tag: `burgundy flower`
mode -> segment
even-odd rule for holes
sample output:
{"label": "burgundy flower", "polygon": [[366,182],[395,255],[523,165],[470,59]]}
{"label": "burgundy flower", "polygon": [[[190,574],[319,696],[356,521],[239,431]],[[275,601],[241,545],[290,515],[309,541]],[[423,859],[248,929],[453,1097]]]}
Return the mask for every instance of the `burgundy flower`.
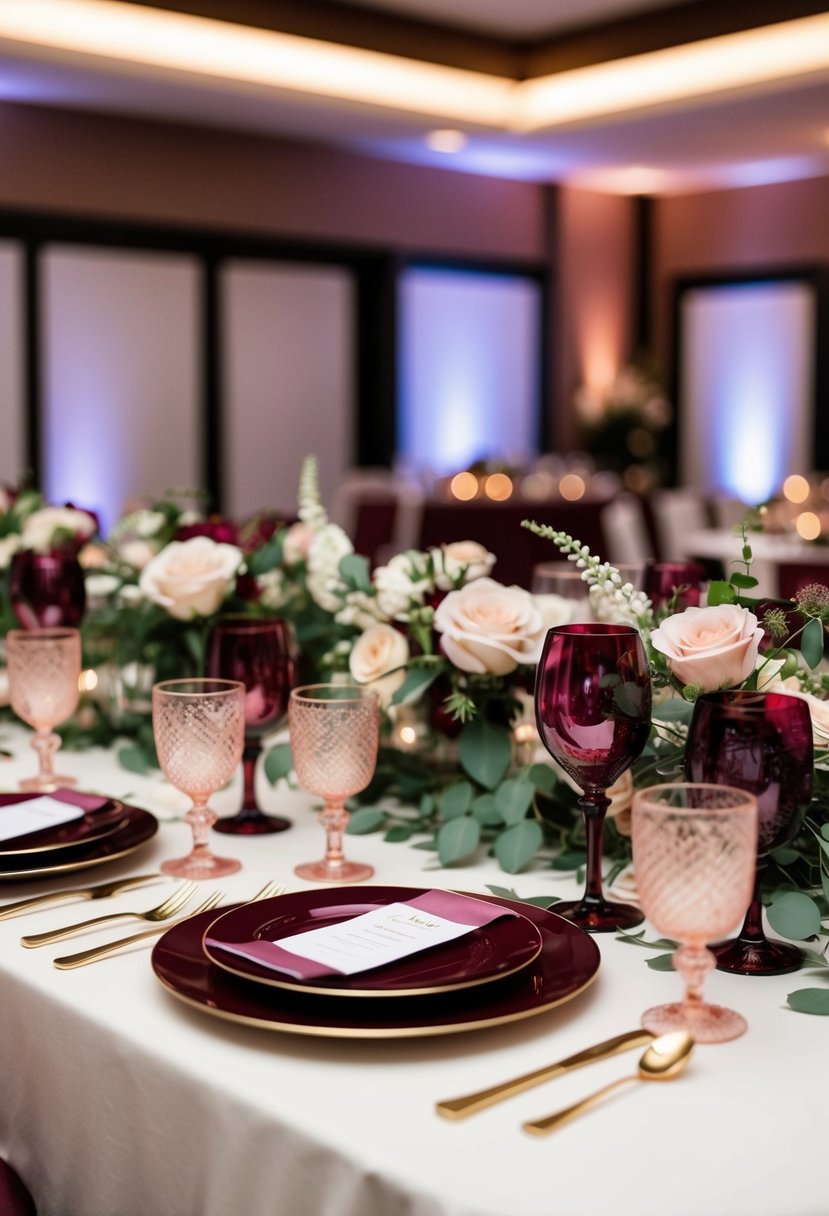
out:
{"label": "burgundy flower", "polygon": [[235,524],[218,516],[214,516],[202,521],[177,528],[174,539],[178,541],[183,541],[196,537],[206,537],[218,543],[238,545],[238,530]]}

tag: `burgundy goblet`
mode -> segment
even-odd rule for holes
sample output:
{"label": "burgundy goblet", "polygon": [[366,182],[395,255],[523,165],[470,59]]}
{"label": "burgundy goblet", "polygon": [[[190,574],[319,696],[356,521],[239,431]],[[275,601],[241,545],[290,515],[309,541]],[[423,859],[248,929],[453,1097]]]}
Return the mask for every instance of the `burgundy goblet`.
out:
{"label": "burgundy goblet", "polygon": [[661,562],[652,561],[646,565],[644,579],[644,591],[650,600],[655,611],[669,604],[673,611],[679,612],[688,607],[700,607],[703,586],[708,580],[707,571],[701,563],[691,561]]}
{"label": "burgundy goblet", "polygon": [[589,931],[605,932],[634,926],[644,919],[642,912],[633,905],[607,901],[603,896],[601,867],[604,817],[609,803],[606,791],[640,755],[649,737],[651,717],[651,690],[647,658],[637,629],[627,625],[575,623],[549,629],[536,675],[535,700],[537,726],[545,748],[583,792],[579,803],[585,819],[587,842],[586,888],[580,901],[556,903],[556,912]]}
{"label": "burgundy goblet", "polygon": [[82,620],[86,605],[84,573],[75,553],[56,550],[46,554],[22,549],[12,557],[9,572],[9,594],[12,611],[23,629],[66,627],[77,627]]}
{"label": "burgundy goblet", "polygon": [[760,888],[769,853],[789,842],[798,830],[801,815],[811,799],[813,778],[813,750],[811,716],[806,701],[786,694],[733,690],[705,694],[697,700],[687,738],[685,770],[687,780],[733,786],[747,790],[757,797],[759,825],[756,873],[752,898],[739,936],[713,947],[719,970],[748,975],[779,975],[798,969],[802,960],[798,947],[768,940],[764,934]]}
{"label": "burgundy goblet", "polygon": [[292,826],[290,820],[263,812],[258,805],[255,792],[256,767],[262,748],[262,738],[286,716],[290,692],[296,678],[294,645],[290,628],[284,620],[273,618],[226,617],[216,622],[210,632],[207,648],[207,675],[241,682],[245,687],[245,738],[243,756],[244,793],[242,807],[236,815],[219,818],[212,826],[221,833],[253,835],[279,832]]}

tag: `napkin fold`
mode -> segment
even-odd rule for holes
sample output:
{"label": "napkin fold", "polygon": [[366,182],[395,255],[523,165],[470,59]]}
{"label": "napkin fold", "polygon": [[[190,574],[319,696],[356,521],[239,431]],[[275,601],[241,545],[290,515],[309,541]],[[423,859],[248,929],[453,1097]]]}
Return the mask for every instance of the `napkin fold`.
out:
{"label": "napkin fold", "polygon": [[[238,943],[222,941],[208,933],[204,943],[212,949],[251,959],[269,969],[303,980],[362,973],[440,945],[504,917],[515,917],[517,913],[507,908],[453,892],[434,889],[388,908],[401,908],[449,922],[439,940],[399,944],[392,958],[372,959],[369,953],[364,964],[336,967],[303,954],[303,938],[309,938],[306,948],[311,952],[311,942],[320,935],[329,935],[347,925],[352,932],[359,929],[387,911],[383,906],[334,926],[327,926],[291,936],[279,942],[256,940]],[[290,948],[284,945],[284,941],[290,941]]]}
{"label": "napkin fold", "polygon": [[70,823],[109,804],[112,800],[108,798],[87,794],[62,787],[46,794],[33,794],[0,808],[0,841],[23,839]]}

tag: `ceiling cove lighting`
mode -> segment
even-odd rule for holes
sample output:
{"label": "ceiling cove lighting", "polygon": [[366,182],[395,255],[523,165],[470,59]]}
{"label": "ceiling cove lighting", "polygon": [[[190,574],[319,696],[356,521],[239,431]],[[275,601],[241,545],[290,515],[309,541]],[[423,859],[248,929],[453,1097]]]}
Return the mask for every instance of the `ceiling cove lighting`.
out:
{"label": "ceiling cove lighting", "polygon": [[397,56],[111,0],[0,0],[0,40],[247,85],[316,95],[509,131],[536,131],[691,98],[766,86],[777,80],[829,71],[829,12],[525,81],[420,62]]}

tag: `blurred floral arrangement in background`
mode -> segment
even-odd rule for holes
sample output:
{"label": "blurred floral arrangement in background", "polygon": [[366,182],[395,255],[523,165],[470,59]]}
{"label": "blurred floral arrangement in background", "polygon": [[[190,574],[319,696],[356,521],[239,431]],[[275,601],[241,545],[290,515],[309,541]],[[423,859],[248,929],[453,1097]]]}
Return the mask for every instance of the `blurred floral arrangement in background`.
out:
{"label": "blurred floral arrangement in background", "polygon": [[651,361],[642,355],[619,371],[612,383],[600,389],[583,384],[576,392],[573,404],[581,432],[581,444],[600,469],[618,472],[629,490],[643,494],[670,479],[670,463],[667,442],[673,411]]}

